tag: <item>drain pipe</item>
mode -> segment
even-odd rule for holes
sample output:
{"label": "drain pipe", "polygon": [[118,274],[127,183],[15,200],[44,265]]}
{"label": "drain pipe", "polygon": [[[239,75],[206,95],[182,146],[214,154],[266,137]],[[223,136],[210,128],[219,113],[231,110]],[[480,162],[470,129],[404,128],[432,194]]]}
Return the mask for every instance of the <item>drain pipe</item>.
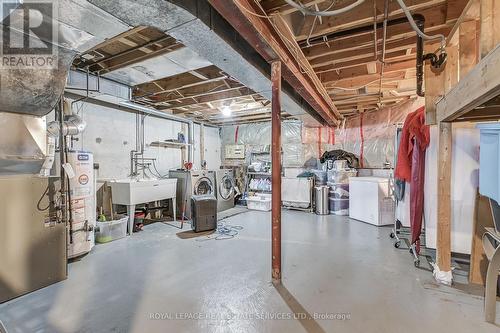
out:
{"label": "drain pipe", "polygon": [[188,151],[188,162],[193,163],[194,159],[194,146],[193,148],[194,140],[194,125],[193,121],[188,119],[165,113],[133,102],[127,101],[123,101],[118,104],[125,107],[136,110],[144,114],[155,116],[161,118],[178,122],[184,123],[188,125],[188,144],[189,142]]}
{"label": "drain pipe", "polygon": [[[417,90],[417,95],[423,97],[426,95],[423,91],[423,79],[424,57],[424,42],[422,37],[417,34],[416,53],[416,68]],[[424,16],[419,14],[413,15],[417,26],[420,31],[424,32],[425,20]]]}

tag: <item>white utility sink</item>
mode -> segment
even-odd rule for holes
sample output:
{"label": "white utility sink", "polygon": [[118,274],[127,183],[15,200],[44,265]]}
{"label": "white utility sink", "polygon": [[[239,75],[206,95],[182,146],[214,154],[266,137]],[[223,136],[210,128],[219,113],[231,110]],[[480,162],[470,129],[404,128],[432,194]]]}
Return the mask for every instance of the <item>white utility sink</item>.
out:
{"label": "white utility sink", "polygon": [[112,189],[112,200],[114,204],[129,205],[133,205],[171,198],[176,198],[176,187],[177,179],[142,179],[138,180],[132,179],[124,179],[122,180],[110,181],[109,184]]}
{"label": "white utility sink", "polygon": [[112,190],[112,200],[113,204],[127,205],[127,207],[129,218],[128,233],[132,234],[135,211],[135,205],[145,203],[168,199],[172,199],[173,212],[175,221],[176,217],[176,213],[175,209],[176,205],[176,191],[177,179],[173,178],[169,178],[167,179],[134,179],[108,180],[108,183]]}

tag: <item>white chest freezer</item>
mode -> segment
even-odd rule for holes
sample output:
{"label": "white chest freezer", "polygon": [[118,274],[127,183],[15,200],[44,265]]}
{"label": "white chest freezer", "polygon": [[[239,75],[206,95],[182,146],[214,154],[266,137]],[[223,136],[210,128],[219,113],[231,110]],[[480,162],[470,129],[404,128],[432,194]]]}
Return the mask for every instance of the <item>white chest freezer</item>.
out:
{"label": "white chest freezer", "polygon": [[394,224],[395,214],[395,206],[394,201],[390,195],[389,186],[389,178],[373,177],[351,177],[349,180],[349,190],[350,194],[349,199],[350,210],[349,211],[349,217],[361,221],[377,226]]}

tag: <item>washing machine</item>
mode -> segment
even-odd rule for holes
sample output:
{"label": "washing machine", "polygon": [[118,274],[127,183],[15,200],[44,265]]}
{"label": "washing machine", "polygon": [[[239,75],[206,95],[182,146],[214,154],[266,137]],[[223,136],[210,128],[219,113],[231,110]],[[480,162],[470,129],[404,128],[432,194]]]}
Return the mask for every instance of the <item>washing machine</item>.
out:
{"label": "washing machine", "polygon": [[216,185],[217,208],[218,212],[220,212],[228,209],[234,207],[234,199],[236,194],[234,173],[233,170],[226,169],[223,169],[215,171]]}
{"label": "washing machine", "polygon": [[177,179],[176,200],[177,198],[177,212],[184,213],[184,219],[191,220],[191,198],[194,194],[195,196],[204,195],[211,195],[215,197],[216,193],[215,186],[215,174],[213,171],[201,170],[171,170],[168,177]]}

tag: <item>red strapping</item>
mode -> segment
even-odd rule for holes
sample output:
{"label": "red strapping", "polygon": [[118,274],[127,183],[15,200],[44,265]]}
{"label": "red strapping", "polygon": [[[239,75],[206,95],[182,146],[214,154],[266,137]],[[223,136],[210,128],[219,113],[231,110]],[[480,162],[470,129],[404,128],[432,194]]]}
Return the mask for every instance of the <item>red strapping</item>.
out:
{"label": "red strapping", "polygon": [[364,166],[364,136],[363,125],[364,113],[361,113],[360,118],[360,135],[361,139],[360,156],[360,167],[363,168]]}
{"label": "red strapping", "polygon": [[239,143],[238,142],[238,136],[239,126],[240,125],[236,126],[235,135],[235,144]]}
{"label": "red strapping", "polygon": [[318,142],[317,140],[318,146],[318,156],[320,157],[322,156],[321,145],[322,128],[320,127],[318,127]]}

